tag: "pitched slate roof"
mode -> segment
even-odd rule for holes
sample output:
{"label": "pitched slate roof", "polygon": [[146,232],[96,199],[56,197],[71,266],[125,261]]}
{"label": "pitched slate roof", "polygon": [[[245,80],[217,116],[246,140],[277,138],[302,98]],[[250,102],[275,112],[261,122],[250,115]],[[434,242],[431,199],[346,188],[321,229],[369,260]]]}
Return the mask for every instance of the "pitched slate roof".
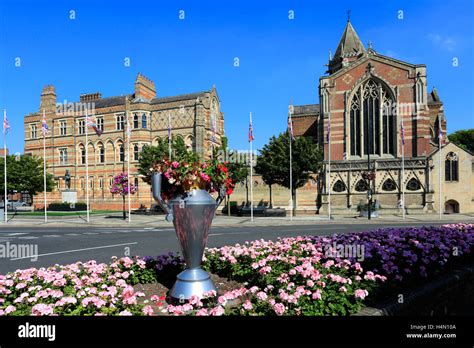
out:
{"label": "pitched slate roof", "polygon": [[307,105],[302,105],[294,106],[294,109],[293,116],[306,115],[314,115],[314,114],[318,115],[320,112],[320,105],[318,104],[305,104]]}
{"label": "pitched slate roof", "polygon": [[344,31],[337,48],[333,59],[355,56],[365,51],[365,49],[357,34],[350,21],[348,20],[347,24]]}
{"label": "pitched slate roof", "polygon": [[202,91],[200,92],[192,93],[188,94],[184,94],[175,96],[163,97],[155,98],[151,100],[151,104],[156,104],[172,102],[184,100],[188,100],[195,99],[201,96],[203,96],[207,93],[209,93],[209,91]]}

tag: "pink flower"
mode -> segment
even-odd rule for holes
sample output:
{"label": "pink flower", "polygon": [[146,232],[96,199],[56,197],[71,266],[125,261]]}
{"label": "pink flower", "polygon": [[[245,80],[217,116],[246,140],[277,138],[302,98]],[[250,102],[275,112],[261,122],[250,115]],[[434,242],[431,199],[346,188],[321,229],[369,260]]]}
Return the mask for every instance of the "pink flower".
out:
{"label": "pink flower", "polygon": [[277,315],[282,315],[285,311],[285,306],[281,303],[277,303],[273,305],[273,309]]}
{"label": "pink flower", "polygon": [[317,289],[316,292],[315,291],[312,295],[312,299],[315,300],[320,300],[322,298],[320,289]]}
{"label": "pink flower", "polygon": [[248,300],[247,299],[243,305],[243,308],[246,310],[251,310],[253,307],[252,303]]}
{"label": "pink flower", "polygon": [[172,165],[173,168],[177,168],[179,166],[179,162],[175,161],[173,161],[171,165]]}
{"label": "pink flower", "polygon": [[145,306],[142,310],[142,311],[145,315],[149,316],[153,315],[154,312],[152,307],[149,305]]}
{"label": "pink flower", "polygon": [[205,174],[206,173],[201,173],[200,176],[204,181],[209,182],[210,180],[210,179],[209,175]]}
{"label": "pink flower", "polygon": [[266,293],[261,291],[262,292],[258,292],[256,295],[259,300],[264,301],[268,298],[267,294]]}
{"label": "pink flower", "polygon": [[38,304],[32,307],[32,313],[30,314],[38,316],[49,315],[53,314],[53,307],[50,305],[42,304]]}
{"label": "pink flower", "polygon": [[224,296],[220,296],[218,299],[218,303],[222,305],[225,305],[227,301],[226,297]]}
{"label": "pink flower", "polygon": [[221,306],[218,306],[214,308],[210,311],[210,315],[213,316],[221,316],[225,313],[225,309]]}
{"label": "pink flower", "polygon": [[312,280],[307,280],[306,285],[309,287],[313,287],[314,285],[314,281]]}
{"label": "pink flower", "polygon": [[132,316],[132,313],[126,310],[125,310],[121,312],[120,311],[119,316]]}
{"label": "pink flower", "polygon": [[345,286],[341,286],[339,289],[339,291],[346,293],[347,291],[346,287]]}
{"label": "pink flower", "polygon": [[200,307],[204,304],[199,300],[201,299],[197,296],[193,295],[189,300],[189,304],[191,304],[191,305]]}
{"label": "pink flower", "polygon": [[356,298],[364,299],[368,294],[368,291],[363,289],[360,289],[356,290],[354,294]]}
{"label": "pink flower", "polygon": [[11,313],[15,311],[16,311],[16,307],[15,307],[11,305],[10,305],[5,309],[4,313],[7,314]]}
{"label": "pink flower", "polygon": [[196,316],[208,316],[209,314],[207,309],[205,308],[203,308],[201,309],[196,312]]}
{"label": "pink flower", "polygon": [[215,297],[217,294],[215,290],[211,290],[203,293],[203,298]]}

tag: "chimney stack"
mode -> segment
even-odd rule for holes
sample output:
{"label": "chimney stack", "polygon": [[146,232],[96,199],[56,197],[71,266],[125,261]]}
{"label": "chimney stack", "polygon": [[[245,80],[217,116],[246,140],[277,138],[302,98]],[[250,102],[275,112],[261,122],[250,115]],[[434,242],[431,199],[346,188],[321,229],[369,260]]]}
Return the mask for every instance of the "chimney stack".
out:
{"label": "chimney stack", "polygon": [[90,102],[95,101],[101,99],[101,94],[100,92],[96,92],[96,93],[85,94],[81,94],[80,97],[80,102]]}
{"label": "chimney stack", "polygon": [[156,91],[154,82],[149,79],[143,75],[139,73],[138,74],[135,83],[135,98],[140,97],[146,100],[150,100],[156,97]]}
{"label": "chimney stack", "polygon": [[55,91],[55,87],[52,85],[44,86],[41,94],[40,107],[40,113],[42,113],[44,108],[47,114],[48,113],[55,113],[56,111],[56,103],[57,99]]}

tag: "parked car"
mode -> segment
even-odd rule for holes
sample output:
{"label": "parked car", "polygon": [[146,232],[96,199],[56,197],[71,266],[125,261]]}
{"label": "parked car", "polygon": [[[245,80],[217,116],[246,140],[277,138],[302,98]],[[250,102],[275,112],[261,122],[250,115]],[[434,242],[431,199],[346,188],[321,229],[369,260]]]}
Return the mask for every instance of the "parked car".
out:
{"label": "parked car", "polygon": [[[21,201],[8,201],[7,205],[7,209],[11,210],[15,210],[19,207],[25,207],[29,205],[25,202]],[[4,201],[0,202],[0,208],[4,208]]]}

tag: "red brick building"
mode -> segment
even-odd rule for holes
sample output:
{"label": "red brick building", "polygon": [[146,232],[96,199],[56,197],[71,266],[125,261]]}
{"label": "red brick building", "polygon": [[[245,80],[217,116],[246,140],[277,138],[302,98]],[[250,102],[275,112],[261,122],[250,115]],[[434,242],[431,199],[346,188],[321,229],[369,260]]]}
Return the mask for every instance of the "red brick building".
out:
{"label": "red brick building", "polygon": [[[412,64],[379,54],[370,44],[365,49],[349,19],[334,55],[329,61],[327,74],[319,79],[319,104],[294,106],[292,118],[296,135],[314,137],[316,142],[323,146],[325,167],[320,179],[320,189],[317,200],[320,212],[326,211],[329,191],[331,189],[331,204],[336,212],[354,209],[358,203],[367,201],[368,183],[362,176],[368,169],[369,154],[371,168],[377,176],[370,186],[375,198],[384,208],[397,210],[401,203],[403,187],[405,192],[405,206],[413,212],[426,212],[435,210],[435,185],[431,175],[436,165],[430,156],[438,149],[439,123],[445,140],[446,121],[442,102],[435,88],[428,92],[426,66],[422,64]],[[402,176],[401,158],[402,154],[402,124],[404,131],[405,172]],[[327,133],[330,129],[330,152]],[[329,170],[329,154],[331,154],[331,170]]]}

